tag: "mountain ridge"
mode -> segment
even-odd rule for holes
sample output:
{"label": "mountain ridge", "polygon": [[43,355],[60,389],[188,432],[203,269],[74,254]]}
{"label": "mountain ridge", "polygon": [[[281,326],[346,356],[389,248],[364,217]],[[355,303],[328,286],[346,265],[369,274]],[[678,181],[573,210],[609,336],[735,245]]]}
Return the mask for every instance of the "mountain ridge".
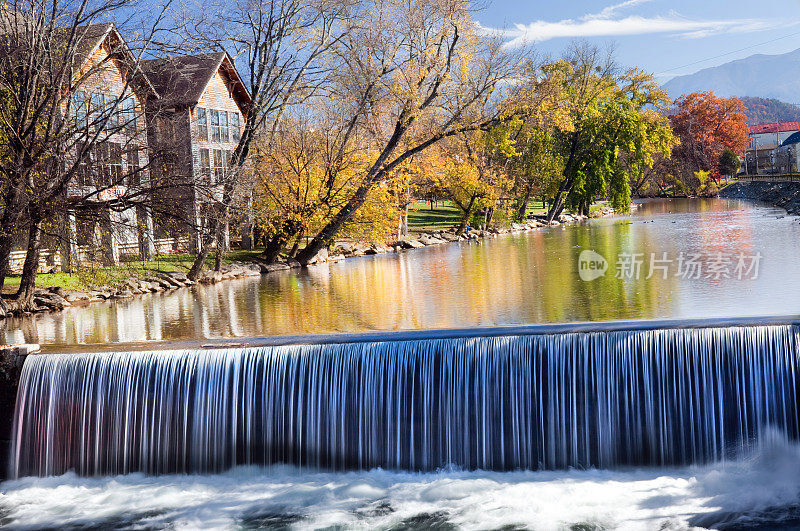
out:
{"label": "mountain ridge", "polygon": [[662,86],[674,100],[684,94],[699,91],[714,91],[716,95],[725,97],[744,96],[780,100],[784,102],[795,103],[800,102],[800,48],[787,53],[774,55],[758,54],[728,62],[718,66],[701,69],[693,74],[673,77]]}

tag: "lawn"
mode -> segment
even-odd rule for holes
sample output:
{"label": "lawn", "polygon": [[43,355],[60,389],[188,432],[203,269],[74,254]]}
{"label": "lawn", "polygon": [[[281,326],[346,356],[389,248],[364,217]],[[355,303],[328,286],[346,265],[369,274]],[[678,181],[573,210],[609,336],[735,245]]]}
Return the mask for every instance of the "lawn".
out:
{"label": "lawn", "polygon": [[[409,215],[408,220],[410,233],[415,234],[426,232],[439,231],[458,226],[461,212],[451,201],[438,201],[432,210],[430,202],[424,201],[419,201],[409,205]],[[533,201],[529,203],[528,211],[528,215],[542,215],[546,213],[546,207],[542,201]]]}
{"label": "lawn", "polygon": [[[139,260],[126,261],[117,266],[87,266],[74,273],[67,273],[59,272],[38,274],[36,278],[36,285],[40,287],[60,286],[68,290],[83,290],[103,286],[115,286],[132,277],[147,277],[154,271],[188,271],[193,261],[193,256],[186,254],[162,255],[153,260],[143,262]],[[260,253],[260,250],[236,250],[225,254],[223,263],[229,263],[243,260],[247,261]],[[20,275],[11,275],[5,279],[3,293],[12,293],[18,288],[20,281]],[[213,267],[214,259],[213,254],[208,257],[206,263],[207,267]]]}

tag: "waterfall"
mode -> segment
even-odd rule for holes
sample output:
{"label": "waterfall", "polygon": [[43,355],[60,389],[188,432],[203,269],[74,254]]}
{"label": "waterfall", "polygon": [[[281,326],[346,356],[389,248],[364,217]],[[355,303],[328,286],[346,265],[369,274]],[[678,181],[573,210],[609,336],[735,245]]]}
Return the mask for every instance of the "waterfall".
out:
{"label": "waterfall", "polygon": [[800,436],[797,363],[798,326],[769,326],[572,333],[283,346],[208,350],[35,355],[28,357],[23,368],[15,414],[11,476],[62,474],[70,469],[81,475],[191,473],[219,472],[237,465],[284,463],[329,470],[374,468],[429,470],[447,466],[499,470],[638,465],[657,466],[707,462],[728,458],[755,445],[762,430],[773,428],[791,440]]}

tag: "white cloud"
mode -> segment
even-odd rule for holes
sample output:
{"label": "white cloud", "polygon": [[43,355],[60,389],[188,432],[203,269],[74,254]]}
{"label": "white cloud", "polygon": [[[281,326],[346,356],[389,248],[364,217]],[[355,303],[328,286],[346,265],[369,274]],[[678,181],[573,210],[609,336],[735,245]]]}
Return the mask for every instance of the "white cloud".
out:
{"label": "white cloud", "polygon": [[645,3],[652,1],[653,0],[628,0],[621,3],[606,7],[597,14],[590,14],[580,18],[581,20],[604,19],[609,19],[619,11]]}
{"label": "white cloud", "polygon": [[634,15],[619,18],[619,11],[646,3],[652,0],[626,0],[628,1],[606,7],[598,13],[586,15],[578,19],[569,19],[553,22],[539,20],[528,24],[517,24],[511,29],[480,28],[485,32],[499,35],[508,41],[506,45],[511,47],[558,38],[610,37],[649,34],[675,34],[687,38],[698,38],[725,32],[733,32],[738,33],[758,31],[774,27],[775,23],[757,19],[699,20],[687,19],[673,12],[666,16],[655,16],[649,17]]}

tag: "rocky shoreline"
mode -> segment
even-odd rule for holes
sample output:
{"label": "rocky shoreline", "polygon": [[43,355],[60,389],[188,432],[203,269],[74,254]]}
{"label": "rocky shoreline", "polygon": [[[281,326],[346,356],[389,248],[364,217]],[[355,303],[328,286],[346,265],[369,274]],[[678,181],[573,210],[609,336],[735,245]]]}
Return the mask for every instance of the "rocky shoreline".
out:
{"label": "rocky shoreline", "polygon": [[794,182],[776,182],[753,181],[749,182],[738,182],[730,185],[720,191],[719,197],[731,199],[736,199],[765,202],[786,210],[789,214],[800,215],[800,183]]}
{"label": "rocky shoreline", "polygon": [[[295,259],[287,258],[275,263],[256,262],[227,264],[218,271],[204,271],[196,282],[179,271],[152,271],[145,277],[128,279],[114,287],[106,286],[84,291],[70,291],[58,286],[37,289],[34,296],[37,312],[59,311],[72,306],[117,299],[126,299],[136,296],[190,287],[198,283],[209,284],[231,279],[260,276],[269,273],[302,267]],[[519,233],[547,227],[583,221],[588,218],[578,215],[564,214],[548,224],[543,218],[532,218],[523,223],[512,223],[509,228],[494,228],[483,230],[474,230],[458,235],[455,228],[442,231],[422,233],[416,237],[396,241],[389,245],[340,243],[333,246],[330,252],[322,250],[309,265],[343,260],[347,258],[421,248],[459,241],[470,241],[496,237],[501,234]],[[614,214],[610,206],[603,206],[591,217],[602,217]],[[2,298],[0,298],[0,319],[11,315]]]}

